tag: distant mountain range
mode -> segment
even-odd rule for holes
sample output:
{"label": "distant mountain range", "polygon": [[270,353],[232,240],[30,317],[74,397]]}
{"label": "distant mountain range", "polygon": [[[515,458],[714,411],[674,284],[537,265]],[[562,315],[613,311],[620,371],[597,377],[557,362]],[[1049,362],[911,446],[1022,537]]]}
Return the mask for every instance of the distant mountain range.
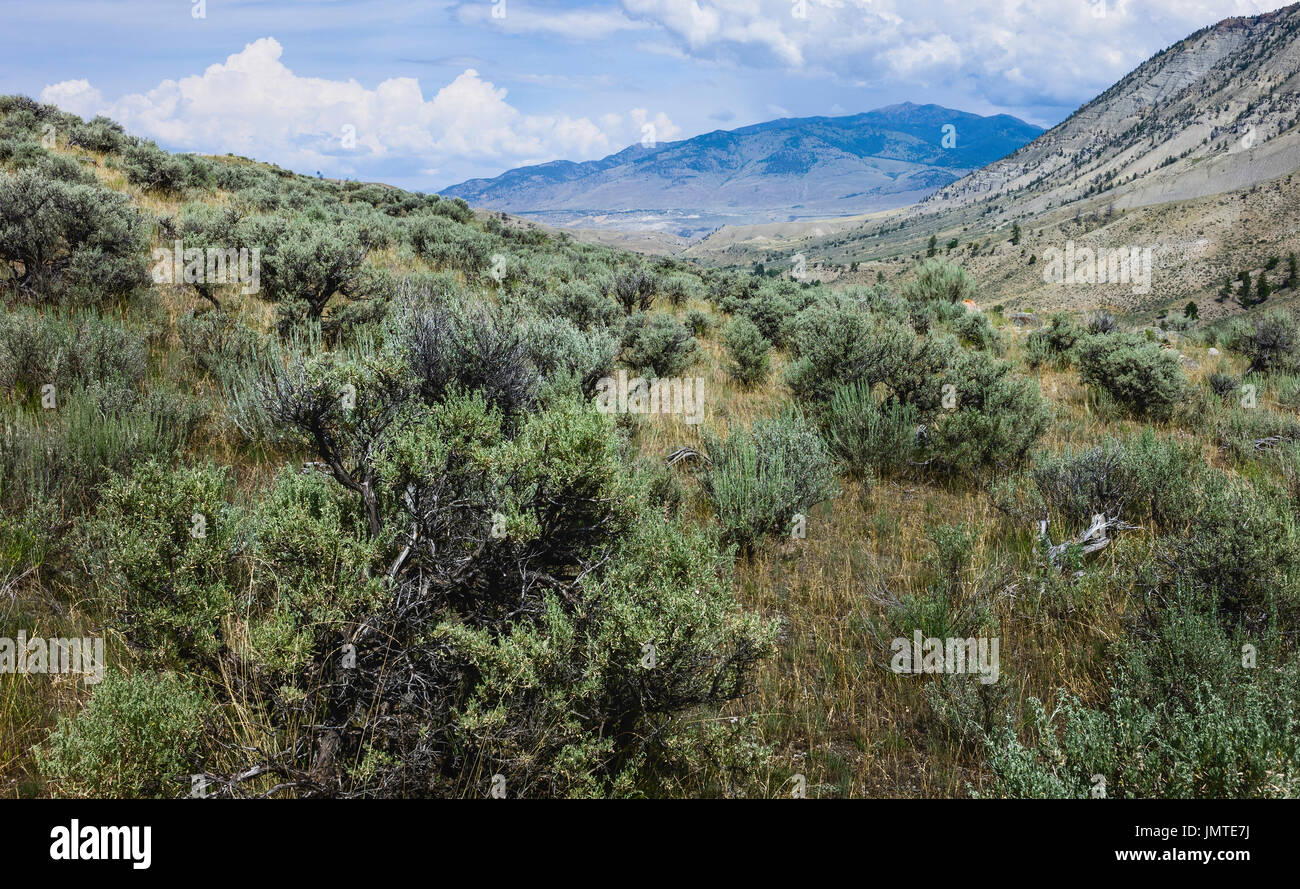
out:
{"label": "distant mountain range", "polygon": [[985,117],[938,106],[904,103],[853,116],[782,119],[728,131],[719,130],[682,141],[633,146],[600,160],[579,163],[559,161],[512,170],[492,179],[475,179],[441,190],[444,196],[462,198],[477,208],[505,211],[559,226],[669,232],[689,237],[703,235],[725,224],[747,224],[863,214],[912,204],[1026,145],[1044,130],[1008,115]]}

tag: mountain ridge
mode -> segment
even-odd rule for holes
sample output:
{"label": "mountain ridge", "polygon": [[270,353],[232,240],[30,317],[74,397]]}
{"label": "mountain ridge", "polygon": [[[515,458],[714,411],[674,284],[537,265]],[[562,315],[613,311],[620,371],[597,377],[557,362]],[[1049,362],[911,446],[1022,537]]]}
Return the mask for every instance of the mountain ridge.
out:
{"label": "mountain ridge", "polygon": [[590,227],[670,230],[683,235],[697,235],[727,223],[779,221],[833,215],[854,215],[908,204],[1023,145],[1043,129],[1005,114],[982,116],[934,105],[905,102],[854,115],[775,119],[731,130],[716,130],[686,139],[651,145],[636,144],[601,159],[586,162],[556,161],[514,169],[490,179],[473,179],[441,190],[443,196],[463,198],[477,207],[514,213],[562,227],[594,222]]}

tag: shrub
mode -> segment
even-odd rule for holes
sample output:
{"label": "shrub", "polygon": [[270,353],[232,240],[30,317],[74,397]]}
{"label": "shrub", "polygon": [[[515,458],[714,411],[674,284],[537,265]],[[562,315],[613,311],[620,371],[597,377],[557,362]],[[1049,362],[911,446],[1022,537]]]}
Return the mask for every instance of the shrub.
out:
{"label": "shrub", "polygon": [[[278,233],[262,252],[261,284],[268,299],[280,302],[281,332],[304,320],[320,320],[329,300],[337,294],[347,298],[356,298],[365,295],[361,287],[367,280],[362,268],[370,247],[355,223],[321,224],[301,215]],[[257,236],[244,235],[244,240],[254,246],[258,243]]]}
{"label": "shrub", "polygon": [[896,475],[908,469],[918,455],[918,439],[919,415],[915,406],[894,402],[878,405],[867,383],[860,381],[837,389],[831,399],[826,419],[826,438],[832,453],[846,464],[853,475],[864,476],[873,473],[881,477]]}
{"label": "shrub", "polygon": [[1096,446],[1081,449],[1069,448],[1056,455],[1041,454],[1031,472],[1032,481],[1043,501],[1053,514],[1071,526],[1086,526],[1096,513],[1133,522],[1153,523],[1156,529],[1181,532],[1198,509],[1202,494],[1200,488],[1206,469],[1196,445],[1184,444],[1169,436],[1158,436],[1148,427],[1137,435],[1123,440],[1109,437]]}
{"label": "shrub", "polygon": [[1300,683],[1296,662],[1279,651],[1261,650],[1261,661],[1276,663],[1277,667],[1242,668],[1242,642],[1221,630],[1214,620],[1183,604],[1165,616],[1154,639],[1131,639],[1118,648],[1119,666],[1113,671],[1108,704],[1094,709],[1064,690],[1051,716],[1037,699],[1030,698],[1030,738],[1023,744],[1009,723],[987,737],[988,762],[994,776],[994,794],[1011,797],[1090,797],[1100,785],[1094,776],[1101,775],[1107,798],[1219,798],[1286,797],[1294,795],[1300,754],[1294,702]]}
{"label": "shrub", "polygon": [[67,184],[49,179],[29,170],[13,176],[0,174],[0,259],[9,264],[13,290],[46,300],[64,297],[96,299],[125,295],[147,282],[144,250],[146,243],[142,217],[123,195],[97,187]]}
{"label": "shrub", "polygon": [[[501,416],[478,395],[461,393],[426,408],[413,406],[408,422],[368,450],[389,517],[399,521],[404,550],[388,570],[384,601],[355,627],[355,663],[340,682],[309,681],[337,669],[335,651],[321,651],[299,673],[302,699],[275,698],[277,721],[307,717],[328,729],[333,756],[318,757],[308,744],[292,755],[315,775],[313,793],[376,796],[465,793],[472,775],[507,774],[511,796],[631,795],[649,792],[675,768],[677,756],[701,743],[684,715],[723,704],[748,691],[754,664],[771,642],[771,630],[738,610],[730,594],[729,557],[706,535],[656,515],[622,465],[621,444],[610,419],[576,398],[557,398],[525,418],[513,438],[502,436]],[[379,721],[346,719],[362,701],[390,715]],[[653,669],[643,666],[649,645],[658,659]]]}
{"label": "shrub", "polygon": [[563,317],[529,322],[524,328],[524,341],[528,343],[530,360],[541,376],[553,385],[574,390],[589,398],[595,394],[599,380],[611,374],[619,349],[619,343],[612,333],[601,330],[585,332]]}
{"label": "shrub", "polygon": [[1207,382],[1212,392],[1220,398],[1227,399],[1239,395],[1241,388],[1241,381],[1231,374],[1220,370],[1211,373],[1207,378]]}
{"label": "shrub", "polygon": [[1156,344],[1133,335],[1112,334],[1087,338],[1080,347],[1079,361],[1081,378],[1084,383],[1101,389],[1134,414],[1159,419],[1168,419],[1186,393],[1186,382],[1177,354],[1163,350]]}
{"label": "shrub", "polygon": [[778,346],[784,346],[786,328],[790,321],[802,307],[798,302],[791,282],[765,282],[753,297],[745,302],[738,310],[738,315],[751,321],[757,328],[761,335],[771,343]]}
{"label": "shrub", "polygon": [[261,668],[289,673],[305,668],[329,646],[336,644],[340,627],[361,618],[382,601],[382,582],[376,570],[379,553],[378,542],[369,539],[365,515],[335,483],[319,472],[304,473],[287,468],[281,471],[250,515],[252,550],[260,569],[253,576],[258,601],[264,604],[249,629],[252,653]]}
{"label": "shrub", "polygon": [[788,414],[776,419],[756,421],[752,429],[733,428],[724,442],[706,430],[705,443],[712,464],[703,476],[703,487],[716,512],[726,538],[748,548],[765,534],[789,532],[795,515],[806,513],[811,507],[836,495],[837,491],[829,452],[823,439],[797,414]]}
{"label": "shrub", "polygon": [[570,282],[559,285],[555,295],[549,295],[541,300],[541,308],[549,313],[561,315],[581,329],[602,328],[614,324],[618,317],[618,308],[612,300],[598,291],[593,285],[583,282]]}
{"label": "shrub", "polygon": [[942,301],[952,304],[973,298],[975,290],[973,282],[963,269],[939,259],[932,259],[922,264],[917,271],[916,278],[907,284],[903,292],[906,299],[915,303],[925,303],[933,301]]}
{"label": "shrub", "polygon": [[1000,335],[993,327],[987,316],[980,312],[964,312],[953,322],[953,329],[963,344],[986,350],[996,354],[1001,354],[1003,347]]}
{"label": "shrub", "polygon": [[160,149],[151,143],[142,143],[126,147],[122,153],[123,169],[128,181],[145,189],[171,193],[178,192],[187,182],[188,176],[186,166],[181,159]]}
{"label": "shrub", "polygon": [[1247,373],[1267,373],[1300,369],[1300,324],[1293,313],[1285,310],[1275,309],[1256,319],[1252,326],[1242,331],[1233,339],[1232,347],[1250,359],[1251,363]]}
{"label": "shrub", "polygon": [[697,309],[691,309],[686,314],[684,321],[686,327],[695,337],[700,338],[712,328],[714,320],[707,312]]}
{"label": "shrub", "polygon": [[727,325],[723,333],[723,340],[729,359],[728,371],[731,376],[743,385],[750,386],[766,380],[769,370],[771,344],[763,337],[754,323],[744,316],[739,316]]}
{"label": "shrub", "polygon": [[1096,335],[1113,333],[1119,330],[1118,321],[1112,313],[1102,310],[1086,314],[1085,320],[1088,333]]}
{"label": "shrub", "polygon": [[119,153],[126,142],[125,132],[121,126],[107,117],[97,116],[90,121],[80,123],[74,127],[68,138],[69,145],[78,146],[93,151],[104,153]]}
{"label": "shrub", "polygon": [[616,272],[604,285],[605,296],[612,298],[623,309],[624,313],[629,315],[636,311],[648,311],[653,303],[656,285],[654,276],[638,265]]}
{"label": "shrub", "polygon": [[478,277],[488,268],[491,250],[489,238],[481,232],[466,225],[456,219],[457,214],[441,213],[442,208],[452,206],[449,202],[441,202],[428,211],[408,217],[405,229],[412,245],[422,259],[437,265],[462,270],[468,277]]}
{"label": "shrub", "polygon": [[838,385],[855,382],[867,374],[868,366],[879,353],[878,345],[892,333],[896,340],[898,331],[890,327],[882,337],[874,330],[871,317],[856,305],[842,300],[818,302],[798,314],[792,324],[792,345],[799,358],[786,369],[786,381],[798,399],[815,402],[826,402]]}
{"label": "shrub", "polygon": [[405,350],[406,358],[424,402],[431,404],[441,400],[452,390],[481,391],[489,404],[499,410],[508,421],[530,408],[537,397],[539,378],[531,357],[533,346],[526,338],[524,330],[514,319],[495,310],[483,307],[452,311],[436,307],[418,308],[407,306],[394,322]]}
{"label": "shrub", "polygon": [[232,610],[234,598],[225,577],[241,518],[228,502],[233,480],[226,472],[210,466],[170,469],[157,462],[148,462],[129,476],[117,476],[106,486],[93,518],[87,523],[83,546],[90,575],[97,578],[106,609],[117,614],[128,639],[164,664],[179,657],[214,658],[222,644],[221,620]]}
{"label": "shrub", "polygon": [[259,341],[259,335],[235,315],[215,309],[191,312],[177,320],[177,331],[180,341],[193,365],[221,380],[231,379],[254,357]]}
{"label": "shrub", "polygon": [[957,471],[970,472],[987,467],[1010,467],[1024,460],[1046,429],[1051,415],[1035,381],[1013,376],[1011,363],[997,359],[985,352],[963,352],[954,366],[950,384],[956,400],[955,410],[939,416],[929,447],[931,458],[937,464]]}
{"label": "shrub", "polygon": [[200,770],[200,761],[213,712],[211,701],[190,678],[173,673],[140,673],[128,676],[111,671],[94,691],[84,708],[75,717],[61,716],[45,744],[35,751],[39,769],[58,797],[182,798],[190,794],[191,775]]}
{"label": "shrub", "polygon": [[1181,577],[1197,588],[1214,593],[1224,620],[1234,623],[1242,621],[1255,628],[1268,624],[1279,612],[1292,613],[1300,602],[1300,545],[1293,515],[1285,494],[1264,483],[1254,484],[1215,473],[1208,475],[1186,533],[1178,535],[1167,543]]}
{"label": "shrub", "polygon": [[634,370],[648,370],[657,377],[677,376],[699,360],[701,352],[697,342],[684,325],[671,315],[655,313],[634,326],[622,356],[625,363]]}
{"label": "shrub", "polygon": [[1038,367],[1049,364],[1061,370],[1069,366],[1076,360],[1076,351],[1086,336],[1084,331],[1073,318],[1063,312],[1053,315],[1048,326],[1044,329],[1033,332],[1027,339],[1027,351],[1030,367]]}
{"label": "shrub", "polygon": [[687,274],[676,274],[668,277],[664,280],[662,287],[664,293],[673,307],[678,308],[685,304],[687,300],[701,296],[702,290],[698,280],[695,276]]}

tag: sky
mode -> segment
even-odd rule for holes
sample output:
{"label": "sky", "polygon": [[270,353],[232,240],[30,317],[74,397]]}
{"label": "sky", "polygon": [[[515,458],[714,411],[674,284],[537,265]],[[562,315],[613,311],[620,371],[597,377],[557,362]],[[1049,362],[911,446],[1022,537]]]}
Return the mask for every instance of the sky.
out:
{"label": "sky", "polygon": [[668,141],[783,117],[855,114],[898,102],[934,103],[979,114],[1007,113],[1049,128],[1161,49],[1225,17],[1256,14],[1286,5],[1272,0],[549,0],[299,0],[0,0],[0,93],[24,93],[86,117],[105,114],[171,150],[240,154],[310,174],[384,182],[424,192],[536,162],[597,159],[643,140]]}

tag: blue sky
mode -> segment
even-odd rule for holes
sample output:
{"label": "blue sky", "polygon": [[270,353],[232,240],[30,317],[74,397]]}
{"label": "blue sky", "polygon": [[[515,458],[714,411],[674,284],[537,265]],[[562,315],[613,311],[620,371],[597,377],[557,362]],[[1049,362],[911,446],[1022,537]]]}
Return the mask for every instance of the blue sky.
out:
{"label": "blue sky", "polygon": [[403,0],[268,2],[250,0],[0,0],[0,92],[29,94],[88,117],[103,112],[170,149],[243,154],[306,172],[383,181],[423,191],[557,157],[583,161],[613,153],[649,135],[661,142],[786,116],[852,114],[900,101],[932,102],[981,114],[1009,113],[1043,126],[1055,124],[1158,50],[1223,17],[1254,14],[1286,5],[1268,0],[633,0],[526,2],[522,0]]}

